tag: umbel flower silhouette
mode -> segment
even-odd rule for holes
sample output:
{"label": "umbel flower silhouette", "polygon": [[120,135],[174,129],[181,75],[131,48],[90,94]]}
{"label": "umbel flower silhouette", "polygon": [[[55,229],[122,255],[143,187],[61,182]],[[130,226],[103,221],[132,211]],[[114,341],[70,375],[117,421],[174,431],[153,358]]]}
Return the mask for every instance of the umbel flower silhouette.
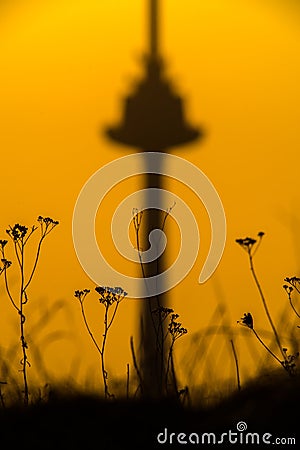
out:
{"label": "umbel flower silhouette", "polygon": [[253,329],[253,318],[251,314],[252,313],[244,313],[243,319],[242,317],[241,319],[241,323],[239,320],[238,323],[240,323],[251,329]]}
{"label": "umbel flower silhouette", "polygon": [[[11,266],[13,262],[6,258],[6,251],[8,240],[0,240],[0,249],[2,266],[0,269],[0,274],[4,273],[5,286],[7,294],[12,305],[17,312],[19,317],[20,331],[20,336],[22,355],[20,362],[21,366],[21,372],[23,376],[23,383],[24,405],[27,406],[29,401],[29,390],[28,385],[27,368],[31,366],[28,357],[28,344],[26,339],[25,326],[26,318],[24,310],[29,300],[28,290],[36,270],[40,256],[42,244],[47,235],[60,223],[48,217],[39,216],[37,220],[38,225],[34,225],[30,228],[17,223],[13,226],[9,226],[6,232],[13,244],[14,253],[20,277],[19,284],[19,291],[18,295],[14,295],[10,288],[8,276],[8,270]],[[33,265],[28,277],[26,279],[25,260],[25,252],[27,243],[34,233],[40,227],[40,235],[36,249]]]}
{"label": "umbel flower silhouette", "polygon": [[[103,378],[104,394],[105,398],[110,398],[115,396],[109,392],[108,385],[108,374],[105,368],[105,349],[107,341],[108,332],[111,327],[116,315],[120,303],[128,294],[120,287],[108,287],[98,286],[94,289],[100,296],[99,300],[100,304],[103,304],[105,308],[104,317],[104,328],[102,336],[102,343],[99,345],[91,329],[85,313],[84,304],[85,297],[90,293],[90,289],[78,290],[75,291],[74,296],[79,300],[81,308],[81,312],[85,326],[92,341],[96,349],[100,356],[102,377]],[[110,315],[110,309],[114,304],[113,310]]]}
{"label": "umbel flower silhouette", "polygon": [[[287,284],[283,285],[283,287],[286,292],[287,293],[291,308],[299,319],[300,319],[300,314],[294,304],[292,297],[292,292],[294,291],[300,294],[300,278],[295,276],[293,277],[287,277],[283,280],[289,284],[288,286]],[[300,328],[300,326],[297,327]]]}

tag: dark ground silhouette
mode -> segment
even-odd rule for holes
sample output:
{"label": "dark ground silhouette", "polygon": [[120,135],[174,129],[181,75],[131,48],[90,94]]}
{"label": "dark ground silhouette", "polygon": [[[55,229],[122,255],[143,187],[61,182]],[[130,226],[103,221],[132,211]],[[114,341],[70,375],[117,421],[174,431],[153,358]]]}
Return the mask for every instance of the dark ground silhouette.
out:
{"label": "dark ground silhouette", "polygon": [[[193,407],[183,407],[179,404],[170,400],[153,401],[133,400],[119,400],[105,401],[95,397],[77,394],[66,396],[52,393],[47,402],[30,406],[28,408],[12,407],[0,411],[1,435],[1,448],[43,449],[122,449],[191,448],[253,448],[258,446],[253,444],[230,444],[224,436],[224,444],[208,444],[206,435],[204,444],[179,444],[176,440],[178,433],[186,433],[186,438],[182,434],[180,439],[188,439],[189,433],[197,433],[202,440],[202,433],[215,433],[218,441],[222,433],[237,432],[237,423],[246,422],[247,430],[242,432],[245,440],[246,433],[258,433],[261,439],[264,433],[268,433],[267,438],[271,443],[278,439],[296,438],[296,444],[276,445],[276,448],[300,448],[299,431],[300,377],[289,378],[286,374],[271,375],[260,382],[253,382],[239,392],[220,401],[218,405],[204,408],[200,404]],[[167,429],[167,439],[170,443],[170,434],[176,432],[176,436],[172,435],[173,444],[158,443],[157,438],[159,432],[161,441],[166,441],[165,429]],[[270,445],[261,443],[259,449]],[[230,438],[235,440],[235,434]],[[194,434],[192,440],[196,439]]]}

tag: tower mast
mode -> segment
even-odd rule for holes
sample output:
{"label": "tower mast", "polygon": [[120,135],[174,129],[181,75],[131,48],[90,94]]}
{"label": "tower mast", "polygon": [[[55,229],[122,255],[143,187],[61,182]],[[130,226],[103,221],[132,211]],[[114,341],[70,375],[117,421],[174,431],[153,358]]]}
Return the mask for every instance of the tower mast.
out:
{"label": "tower mast", "polygon": [[[121,122],[115,126],[107,128],[107,135],[116,142],[127,145],[144,152],[167,152],[170,148],[193,141],[201,135],[198,129],[189,126],[184,117],[184,107],[182,99],[173,90],[163,73],[162,66],[162,58],[159,47],[160,37],[159,25],[160,21],[159,7],[162,0],[147,0],[148,25],[147,26],[148,44],[144,75],[135,88],[123,101],[123,116]],[[165,394],[166,365],[165,324],[161,320],[160,316],[154,313],[159,307],[163,307],[167,305],[166,294],[141,300],[140,327],[139,363],[143,381],[143,393],[154,398]],[[141,232],[141,246],[146,250],[149,243],[148,238],[150,231],[156,228],[161,228],[162,221],[162,213],[159,208],[155,210],[145,210]],[[161,256],[159,261],[155,261],[144,265],[143,276],[150,278],[164,271],[164,260]],[[144,186],[149,192],[151,188],[163,189],[163,183],[160,176],[152,173],[146,168],[146,174],[144,178]]]}
{"label": "tower mast", "polygon": [[158,57],[159,53],[158,43],[159,41],[159,23],[158,4],[158,0],[149,0],[149,15],[150,19],[149,24],[149,37],[150,49],[149,53],[151,58],[155,59]]}

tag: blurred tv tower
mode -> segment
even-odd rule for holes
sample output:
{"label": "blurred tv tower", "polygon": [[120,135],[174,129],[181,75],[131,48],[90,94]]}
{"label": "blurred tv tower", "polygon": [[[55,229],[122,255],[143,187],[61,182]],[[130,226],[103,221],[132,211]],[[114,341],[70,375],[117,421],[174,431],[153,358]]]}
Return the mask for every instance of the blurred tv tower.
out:
{"label": "blurred tv tower", "polygon": [[[164,63],[160,48],[160,12],[161,0],[147,0],[148,28],[148,48],[145,60],[145,72],[143,78],[138,82],[134,91],[123,100],[123,117],[120,123],[107,129],[106,134],[113,140],[144,152],[168,152],[171,148],[189,143],[202,136],[201,131],[189,125],[185,120],[183,100],[173,90],[169,81],[164,74]],[[166,349],[164,344],[165,326],[161,320],[160,314],[155,313],[159,307],[167,307],[167,294],[146,299],[146,291],[145,298],[140,300],[140,335],[138,351],[138,362],[143,384],[142,388],[145,395],[152,397],[165,395],[166,361]],[[144,211],[140,230],[141,248],[146,251],[149,246],[148,236],[151,230],[162,228],[164,213],[158,209]],[[163,272],[165,263],[163,255],[158,260],[143,265],[143,276],[147,278]],[[162,189],[163,181],[160,175],[149,173],[144,177],[144,189],[155,188]]]}

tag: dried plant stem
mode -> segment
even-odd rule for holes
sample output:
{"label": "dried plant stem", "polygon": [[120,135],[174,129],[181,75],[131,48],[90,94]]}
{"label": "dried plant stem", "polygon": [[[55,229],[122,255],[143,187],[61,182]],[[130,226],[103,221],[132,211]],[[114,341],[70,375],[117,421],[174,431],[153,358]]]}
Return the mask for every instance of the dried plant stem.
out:
{"label": "dried plant stem", "polygon": [[[160,347],[161,361],[161,379],[163,379],[164,373],[165,348],[165,344],[166,338],[164,331],[164,324],[166,317],[163,318],[162,315],[160,298],[161,297],[157,296],[157,300],[159,319],[159,328],[157,332],[157,346]],[[176,203],[175,203],[169,208],[164,213],[161,229],[162,233],[164,231],[167,219],[170,214]],[[174,364],[173,357],[173,353],[171,357],[172,359],[172,369],[175,381],[176,380]],[[159,270],[158,263],[158,258],[157,261],[157,274]],[[166,375],[167,377],[167,370]],[[177,387],[176,390],[177,393]]]}
{"label": "dried plant stem", "polygon": [[103,380],[104,388],[104,394],[105,398],[111,397],[111,394],[109,393],[107,381],[108,376],[107,372],[105,368],[105,360],[104,356],[108,330],[109,329],[108,320],[108,313],[109,305],[107,304],[105,305],[104,326],[104,331],[101,350],[100,352],[101,360],[101,367]]}
{"label": "dried plant stem", "polygon": [[142,271],[142,275],[145,280],[146,276],[144,267],[144,264],[142,260],[142,253],[141,255],[142,250],[140,244],[140,240],[139,233],[141,224],[142,214],[141,212],[135,212],[135,214],[133,217],[133,221],[135,230],[136,244],[139,257],[140,265]]}
{"label": "dried plant stem", "polygon": [[137,376],[139,381],[139,385],[142,392],[143,392],[143,381],[142,376],[137,363],[137,360],[134,347],[133,337],[131,335],[130,340],[130,346],[132,355],[133,363]]}
{"label": "dried plant stem", "polygon": [[263,346],[272,356],[276,361],[280,363],[281,367],[282,366],[282,362],[271,350],[263,341],[257,333],[255,329],[253,327],[252,330],[254,334],[259,341]]}
{"label": "dried plant stem", "polygon": [[[264,308],[266,314],[274,335],[277,344],[281,354],[282,354],[284,360],[286,360],[286,356],[283,350],[278,333],[271,317],[267,304],[266,300],[256,273],[253,262],[253,254],[251,254],[251,249],[248,253],[249,257],[250,267],[251,272],[256,285],[260,295]],[[279,359],[273,354],[277,360]],[[272,352],[268,349],[268,351]]]}
{"label": "dried plant stem", "polygon": [[[143,215],[143,212],[141,211],[134,210],[133,221],[135,230],[136,240],[136,244],[139,257],[140,265],[142,273],[142,276],[145,281],[145,286],[147,291],[146,277],[147,278],[142,257],[142,249],[140,243],[140,228]],[[149,312],[156,337],[156,343],[157,347],[159,345],[158,332],[153,316],[153,315],[151,307],[151,299],[144,299],[147,301],[149,308]]]}
{"label": "dried plant stem", "polygon": [[176,339],[173,338],[169,349],[166,372],[166,388],[168,392],[168,390],[169,382],[168,384],[170,373],[171,373],[173,389],[177,396],[178,392],[178,388],[177,379],[175,371],[174,359],[173,354],[174,344]]}
{"label": "dried plant stem", "polygon": [[6,291],[11,302],[13,306],[18,312],[19,314],[19,309],[14,300],[10,292],[8,281],[7,273],[7,269],[5,267],[4,271],[5,285]]}
{"label": "dried plant stem", "polygon": [[[96,287],[95,289],[100,295],[99,301],[105,306],[104,321],[104,328],[101,345],[99,345],[90,327],[85,313],[84,304],[85,299],[90,290],[86,289],[82,291],[79,290],[75,291],[75,297],[79,300],[81,308],[81,315],[82,315],[85,327],[96,349],[100,356],[101,366],[101,371],[103,380],[104,394],[105,398],[114,397],[109,392],[107,380],[108,376],[105,366],[105,352],[108,334],[110,327],[111,327],[116,315],[120,301],[128,294],[120,288],[108,288]],[[109,315],[110,307],[114,304],[114,309],[110,318]]]}
{"label": "dried plant stem", "polygon": [[28,280],[24,288],[25,291],[31,282],[33,277],[36,270],[40,255],[41,251],[41,247],[46,234],[43,234],[40,239],[38,245],[36,253],[36,255],[32,270]]}
{"label": "dried plant stem", "polygon": [[108,390],[107,377],[107,372],[105,368],[105,361],[104,357],[105,347],[107,337],[108,329],[108,309],[107,305],[105,310],[104,327],[104,331],[102,343],[101,348],[98,344],[91,330],[85,313],[84,304],[83,300],[80,302],[81,306],[81,311],[85,326],[92,341],[94,345],[100,356],[101,364],[101,370],[103,382],[104,390],[104,394],[105,398],[109,397],[110,395]]}
{"label": "dried plant stem", "polygon": [[241,388],[240,378],[239,367],[238,360],[234,344],[233,340],[231,339],[230,341],[232,349],[232,351],[235,363],[236,370],[237,386],[237,387],[240,392]]}
{"label": "dried plant stem", "polygon": [[167,362],[166,373],[165,375],[166,379],[166,389],[168,392],[169,379],[170,365],[171,357],[173,349],[174,344],[174,340],[172,340],[169,350]]}
{"label": "dried plant stem", "polygon": [[291,295],[289,292],[289,301],[292,308],[297,317],[300,318],[300,315],[296,309],[292,301]]}
{"label": "dried plant stem", "polygon": [[130,367],[128,363],[127,364],[126,381],[126,399],[129,400],[129,395],[130,379]]}
{"label": "dried plant stem", "polygon": [[96,348],[99,353],[100,354],[101,354],[101,350],[90,328],[86,317],[83,301],[80,302],[81,306],[81,311],[85,326],[92,341]]}
{"label": "dried plant stem", "polygon": [[25,338],[25,323],[26,319],[22,309],[27,301],[27,299],[24,287],[24,243],[22,237],[21,244],[20,266],[21,274],[20,299],[19,313],[20,317],[20,333],[22,352],[22,357],[21,361],[22,369],[21,371],[23,376],[24,388],[24,405],[26,406],[28,405],[29,397],[27,375],[27,366],[28,362],[27,351],[28,347]]}

